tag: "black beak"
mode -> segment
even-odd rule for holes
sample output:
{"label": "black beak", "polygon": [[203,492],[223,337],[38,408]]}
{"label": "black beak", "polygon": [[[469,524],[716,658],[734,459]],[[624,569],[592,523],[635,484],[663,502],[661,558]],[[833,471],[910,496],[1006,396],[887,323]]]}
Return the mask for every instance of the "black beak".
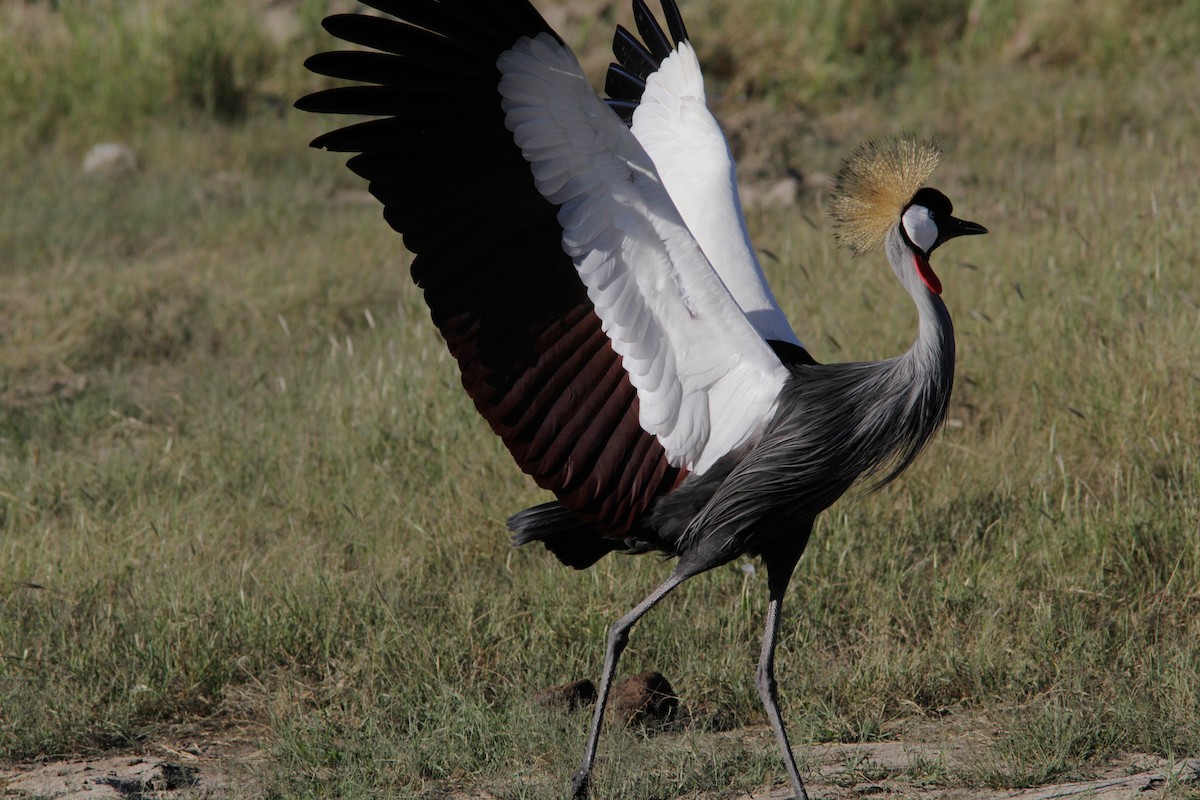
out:
{"label": "black beak", "polygon": [[956,218],[951,215],[938,221],[938,237],[930,251],[931,252],[947,240],[961,236],[985,234],[989,232],[985,227],[977,223]]}

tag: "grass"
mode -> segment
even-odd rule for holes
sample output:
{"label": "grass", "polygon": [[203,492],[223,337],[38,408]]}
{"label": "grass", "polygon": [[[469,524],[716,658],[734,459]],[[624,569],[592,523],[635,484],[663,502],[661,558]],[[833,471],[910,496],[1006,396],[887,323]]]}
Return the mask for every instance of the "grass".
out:
{"label": "grass", "polygon": [[[0,597],[0,759],[142,747],[216,726],[250,726],[269,754],[256,792],[283,797],[414,795],[485,789],[505,798],[559,796],[579,754],[586,716],[559,717],[526,701],[535,688],[596,674],[605,627],[665,574],[660,560],[612,558],[587,573],[567,572],[542,551],[508,549],[503,517],[540,499],[476,416],[408,278],[402,247],[337,159],[304,146],[331,122],[279,111],[277,101],[313,87],[295,65],[322,41],[309,28],[316,5],[295,4],[303,32],[277,42],[254,26],[254,5],[205,4],[185,27],[174,4],[122,3],[112,25],[65,2],[61,11],[10,3],[3,14],[41,14],[34,37],[0,34],[0,118],[11,146],[0,154],[0,237]],[[959,335],[960,375],[948,430],[895,487],[839,503],[819,524],[792,591],[779,665],[786,714],[799,742],[892,739],[940,718],[994,733],[973,767],[929,769],[939,783],[1013,788],[1086,773],[1122,751],[1195,757],[1200,586],[1200,392],[1195,192],[1200,124],[1189,4],[947,4],[920,53],[894,35],[876,46],[862,4],[697,3],[683,8],[714,72],[713,95],[743,153],[779,172],[830,173],[862,137],[908,130],[942,139],[947,152],[936,183],[992,235],[947,246],[938,263]],[[662,669],[685,700],[683,720],[663,734],[609,729],[602,745],[597,791],[628,798],[733,793],[783,780],[750,678],[766,600],[765,575],[733,566],[695,580],[637,628],[622,670]],[[835,250],[817,188],[792,209],[750,209],[750,222],[783,305],[820,360],[881,358],[907,347],[914,319],[887,269]],[[124,136],[140,150],[140,171],[118,179],[81,178],[76,167],[91,142]],[[594,25],[580,45],[599,51],[609,25]],[[912,17],[900,6],[881,28],[901,31]]]}

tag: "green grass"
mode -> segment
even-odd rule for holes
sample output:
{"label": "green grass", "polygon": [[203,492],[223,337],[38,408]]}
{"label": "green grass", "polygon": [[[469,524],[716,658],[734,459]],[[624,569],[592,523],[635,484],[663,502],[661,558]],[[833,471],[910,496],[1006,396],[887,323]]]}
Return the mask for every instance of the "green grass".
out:
{"label": "green grass", "polygon": [[[596,674],[606,626],[666,574],[661,560],[612,558],[584,574],[563,569],[544,551],[509,549],[503,517],[540,499],[476,416],[408,278],[402,246],[337,158],[305,148],[331,121],[276,110],[273,100],[315,87],[295,65],[322,40],[310,30],[279,44],[257,30],[249,7],[205,3],[194,27],[179,25],[179,5],[130,3],[106,26],[88,4],[60,3],[32,38],[0,33],[0,122],[10,134],[0,166],[0,297],[0,760],[141,746],[222,726],[249,726],[268,753],[260,791],[273,796],[437,795],[465,787],[514,798],[559,796],[580,752],[587,715],[563,717],[527,702],[536,688]],[[1086,774],[1123,750],[1181,757],[1200,754],[1195,718],[1200,657],[1200,380],[1195,179],[1200,158],[1191,5],[1087,5],[1077,15],[1059,4],[944,4],[943,24],[920,28],[923,53],[893,36],[874,46],[862,4],[697,3],[683,8],[707,58],[735,58],[715,71],[713,94],[743,152],[774,169],[830,174],[861,138],[907,130],[940,138],[947,152],[935,183],[993,234],[948,245],[938,263],[958,332],[960,366],[950,424],[919,463],[886,492],[848,497],[821,520],[792,589],[779,664],[785,711],[799,743],[899,738],[931,724],[992,734],[970,767],[928,766],[936,782],[1011,788]],[[749,790],[783,780],[751,681],[766,598],[765,575],[732,566],[694,580],[637,628],[621,671],[663,670],[684,699],[684,719],[661,734],[608,729],[595,781],[606,796],[655,797]],[[836,250],[817,189],[792,210],[751,210],[749,219],[782,303],[820,360],[887,357],[908,345],[915,317],[886,266]],[[140,150],[141,170],[118,180],[81,178],[76,167],[91,142],[125,136]],[[608,28],[597,24],[581,44],[599,52]],[[901,9],[881,29],[900,30],[918,13]],[[297,4],[306,26],[318,9]]]}

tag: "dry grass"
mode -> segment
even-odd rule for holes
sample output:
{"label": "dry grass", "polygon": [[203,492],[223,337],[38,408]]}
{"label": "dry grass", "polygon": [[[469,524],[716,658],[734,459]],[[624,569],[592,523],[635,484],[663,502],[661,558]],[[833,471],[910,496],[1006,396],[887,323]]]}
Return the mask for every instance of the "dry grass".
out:
{"label": "dry grass", "polygon": [[[595,673],[605,626],[662,576],[662,562],[618,558],[576,575],[540,551],[508,549],[503,516],[539,499],[475,415],[408,279],[399,243],[337,160],[304,147],[329,122],[274,110],[270,97],[304,88],[293,61],[316,34],[276,43],[254,27],[261,70],[245,72],[240,121],[163,83],[159,98],[137,97],[161,62],[173,7],[132,3],[104,37],[90,16],[39,22],[54,48],[7,32],[0,67],[2,118],[19,146],[3,153],[0,289],[0,750],[9,757],[142,745],[181,729],[233,718],[259,726],[271,754],[261,791],[286,796],[421,794],[472,786],[515,797],[555,796],[578,755],[585,719],[556,717],[525,702],[532,689]],[[755,176],[778,177],[787,168],[815,178],[797,208],[750,210],[778,295],[819,359],[883,358],[908,345],[913,317],[885,267],[835,250],[819,184],[862,137],[906,130],[943,140],[947,154],[934,182],[993,234],[946,247],[938,264],[958,330],[961,371],[949,427],[927,455],[892,489],[839,504],[821,523],[796,581],[780,660],[787,713],[800,740],[868,740],[969,724],[990,734],[986,759],[937,778],[966,785],[1018,786],[1086,772],[1121,750],[1195,756],[1200,453],[1198,233],[1194,208],[1200,126],[1189,5],[944,4],[916,37],[867,38],[868,30],[907,31],[917,7],[868,20],[862,4],[693,2],[684,9],[714,73],[714,96]],[[763,574],[731,568],[697,579],[637,630],[623,669],[662,668],[685,699],[685,724],[651,740],[635,732],[606,735],[598,780],[611,796],[651,797],[754,788],[781,778],[769,736],[717,737],[714,732],[762,723],[750,676],[766,597]],[[118,180],[81,178],[76,166],[88,144],[121,133],[140,150],[141,170]],[[77,87],[42,114],[29,114],[38,76],[70,71]],[[211,5],[205,25],[247,24],[247,12]],[[580,40],[601,47],[611,21],[600,15]],[[4,14],[46,14],[43,5],[5,4]]]}

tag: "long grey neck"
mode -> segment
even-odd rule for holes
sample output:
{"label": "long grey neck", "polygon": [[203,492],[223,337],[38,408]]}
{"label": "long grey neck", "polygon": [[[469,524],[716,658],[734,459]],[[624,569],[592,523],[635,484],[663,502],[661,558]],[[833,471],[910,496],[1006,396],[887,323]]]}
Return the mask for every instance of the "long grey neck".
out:
{"label": "long grey neck", "polygon": [[949,313],[942,299],[928,291],[918,278],[918,286],[911,292],[918,311],[918,331],[913,344],[900,359],[907,362],[912,375],[914,393],[919,393],[931,400],[935,400],[940,412],[936,422],[941,422],[950,398],[955,368],[955,344],[953,324]]}
{"label": "long grey neck", "polygon": [[889,417],[898,428],[892,442],[894,462],[881,483],[888,483],[909,465],[944,421],[952,392],[955,363],[955,346],[952,320],[941,298],[929,291],[917,272],[911,251],[896,227],[891,231],[886,241],[887,256],[897,276],[914,301],[919,317],[917,335],[910,349],[902,355],[887,362],[889,392],[883,393],[881,402],[892,407],[878,410],[882,416]]}
{"label": "long grey neck", "polygon": [[888,257],[920,314],[917,335],[912,347],[902,355],[882,361],[813,364],[807,359],[787,362],[793,376],[783,385],[777,412],[760,439],[748,451],[732,453],[707,472],[690,476],[680,488],[656,502],[652,526],[659,538],[677,547],[717,525],[754,526],[768,507],[782,520],[813,519],[862,477],[871,476],[879,487],[895,478],[913,461],[944,420],[950,397],[954,370],[954,343],[951,319],[941,299],[927,290],[916,271],[911,254],[896,230],[888,240]]}

